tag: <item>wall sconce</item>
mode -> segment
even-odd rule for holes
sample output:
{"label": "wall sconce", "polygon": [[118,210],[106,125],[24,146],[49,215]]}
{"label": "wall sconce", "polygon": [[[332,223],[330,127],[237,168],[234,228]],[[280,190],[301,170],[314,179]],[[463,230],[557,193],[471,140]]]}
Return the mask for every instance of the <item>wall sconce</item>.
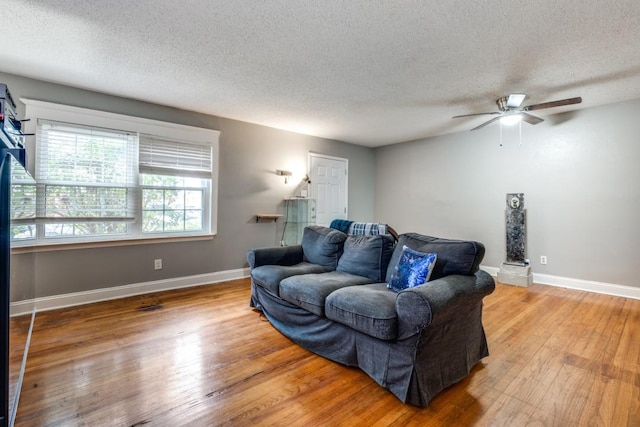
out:
{"label": "wall sconce", "polygon": [[280,176],[284,176],[285,178],[285,184],[289,183],[288,182],[289,177],[292,176],[292,172],[287,170],[276,170],[276,174]]}
{"label": "wall sconce", "polygon": [[309,192],[309,187],[311,183],[311,180],[308,174],[303,178],[302,182],[304,183],[300,191],[300,197],[303,198],[308,198]]}

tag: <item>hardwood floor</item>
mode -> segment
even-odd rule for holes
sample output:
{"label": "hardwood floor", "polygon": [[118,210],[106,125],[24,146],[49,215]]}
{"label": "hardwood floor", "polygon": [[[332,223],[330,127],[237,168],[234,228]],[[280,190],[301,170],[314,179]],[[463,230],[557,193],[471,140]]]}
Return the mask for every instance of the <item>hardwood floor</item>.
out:
{"label": "hardwood floor", "polygon": [[466,380],[444,391],[425,409],[403,404],[359,370],[338,365],[302,349],[277,332],[248,306],[249,280],[238,281],[129,298],[41,313],[36,318],[16,426],[215,426],[219,425],[350,426],[420,425],[429,426],[640,426],[640,301],[539,285],[524,288],[500,285],[485,301],[484,320],[491,355],[483,360]]}

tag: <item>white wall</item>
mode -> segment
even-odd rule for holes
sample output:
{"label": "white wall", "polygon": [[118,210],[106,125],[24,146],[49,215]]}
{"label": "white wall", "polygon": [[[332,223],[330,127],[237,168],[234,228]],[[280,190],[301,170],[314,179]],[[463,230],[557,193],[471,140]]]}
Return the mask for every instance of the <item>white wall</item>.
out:
{"label": "white wall", "polygon": [[[473,239],[483,242],[487,250],[483,265],[498,267],[505,259],[505,193],[524,192],[527,215],[527,254],[536,273],[614,284],[640,287],[640,167],[640,99],[576,112],[547,116],[546,121],[536,126],[522,124],[522,145],[519,145],[517,128],[505,128],[501,148],[499,126],[492,125],[478,131],[454,134],[375,149],[375,218],[392,224],[399,232],[414,231],[442,237]],[[549,257],[547,266],[538,264],[541,254]],[[469,120],[469,128],[479,124],[481,119]]]}

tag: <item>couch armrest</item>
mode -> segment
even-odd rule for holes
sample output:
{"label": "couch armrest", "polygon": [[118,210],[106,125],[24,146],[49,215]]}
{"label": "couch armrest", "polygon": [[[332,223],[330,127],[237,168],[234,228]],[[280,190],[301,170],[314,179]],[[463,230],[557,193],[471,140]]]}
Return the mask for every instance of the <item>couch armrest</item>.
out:
{"label": "couch armrest", "polygon": [[474,276],[452,275],[441,278],[413,288],[406,289],[398,293],[396,300],[396,310],[399,322],[399,331],[398,338],[402,339],[415,334],[428,325],[444,322],[467,304],[477,302],[494,291],[495,283],[492,277],[484,271],[480,270]]}
{"label": "couch armrest", "polygon": [[266,248],[250,249],[247,254],[247,259],[251,269],[265,265],[275,265],[290,266],[303,262],[303,253],[301,245],[293,245],[295,246],[272,247]]}

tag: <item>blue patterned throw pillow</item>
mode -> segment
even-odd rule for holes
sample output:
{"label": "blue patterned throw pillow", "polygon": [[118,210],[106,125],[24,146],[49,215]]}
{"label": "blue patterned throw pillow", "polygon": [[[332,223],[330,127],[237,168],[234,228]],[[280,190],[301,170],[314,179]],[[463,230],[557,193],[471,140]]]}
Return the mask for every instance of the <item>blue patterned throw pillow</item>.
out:
{"label": "blue patterned throw pillow", "polygon": [[393,273],[387,287],[396,292],[423,284],[428,281],[435,264],[437,257],[436,253],[424,253],[416,251],[406,246],[403,246],[402,252],[397,264],[394,269]]}

